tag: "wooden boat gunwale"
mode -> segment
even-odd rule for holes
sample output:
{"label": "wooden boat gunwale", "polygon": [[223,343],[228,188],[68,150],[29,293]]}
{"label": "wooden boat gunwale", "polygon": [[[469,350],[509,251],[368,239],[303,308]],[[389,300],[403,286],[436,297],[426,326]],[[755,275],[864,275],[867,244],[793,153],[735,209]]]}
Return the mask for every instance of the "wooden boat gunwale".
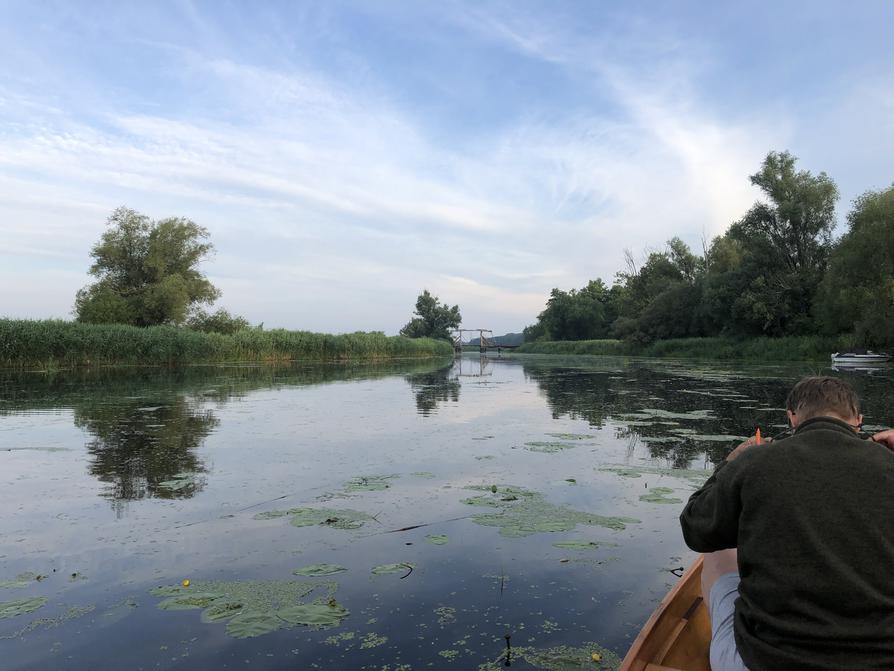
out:
{"label": "wooden boat gunwale", "polygon": [[631,646],[618,671],[709,671],[710,623],[707,613],[707,606],[701,593],[701,577],[703,556],[699,555],[661,602],[646,622]]}

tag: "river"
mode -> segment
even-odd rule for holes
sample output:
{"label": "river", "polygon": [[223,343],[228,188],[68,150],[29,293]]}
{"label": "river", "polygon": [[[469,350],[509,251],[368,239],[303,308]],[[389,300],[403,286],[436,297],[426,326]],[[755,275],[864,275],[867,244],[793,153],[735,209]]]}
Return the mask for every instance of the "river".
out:
{"label": "river", "polygon": [[[532,356],[370,365],[262,366],[195,366],[176,370],[119,368],[70,372],[0,373],[0,645],[4,669],[378,669],[501,669],[508,645],[518,669],[564,669],[598,654],[585,668],[612,668],[692,554],[683,544],[677,520],[683,502],[738,440],[760,427],[768,437],[784,430],[784,397],[802,375],[831,372],[819,365],[715,365],[596,357],[558,358]],[[893,425],[890,368],[871,373],[845,373],[864,399],[867,428]]]}

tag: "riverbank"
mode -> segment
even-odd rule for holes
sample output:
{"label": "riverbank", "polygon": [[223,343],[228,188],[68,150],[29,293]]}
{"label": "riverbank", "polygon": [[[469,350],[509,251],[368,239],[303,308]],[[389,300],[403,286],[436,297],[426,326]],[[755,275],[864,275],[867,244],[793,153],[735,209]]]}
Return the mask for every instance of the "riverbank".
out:
{"label": "riverbank", "polygon": [[452,345],[446,341],[388,336],[378,332],[334,335],[301,331],[248,329],[231,335],[209,334],[171,326],[139,327],[115,324],[85,324],[60,320],[22,320],[0,319],[0,368],[59,367],[124,364],[169,365],[192,363],[317,361],[359,360],[370,361],[404,358],[452,357]]}
{"label": "riverbank", "polygon": [[794,337],[738,339],[719,337],[691,338],[660,340],[647,345],[637,345],[620,340],[558,341],[526,343],[515,351],[519,353],[538,354],[638,356],[662,358],[685,358],[715,360],[772,361],[828,361],[831,353],[854,346],[846,337],[802,336]]}

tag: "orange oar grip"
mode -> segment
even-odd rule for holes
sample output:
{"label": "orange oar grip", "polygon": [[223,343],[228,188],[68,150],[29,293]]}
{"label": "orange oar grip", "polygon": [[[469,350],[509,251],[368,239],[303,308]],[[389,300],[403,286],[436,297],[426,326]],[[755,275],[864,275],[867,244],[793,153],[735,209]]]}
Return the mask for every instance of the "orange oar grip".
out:
{"label": "orange oar grip", "polygon": [[755,444],[760,445],[761,445],[763,441],[760,428],[759,427],[756,429],[755,438]]}

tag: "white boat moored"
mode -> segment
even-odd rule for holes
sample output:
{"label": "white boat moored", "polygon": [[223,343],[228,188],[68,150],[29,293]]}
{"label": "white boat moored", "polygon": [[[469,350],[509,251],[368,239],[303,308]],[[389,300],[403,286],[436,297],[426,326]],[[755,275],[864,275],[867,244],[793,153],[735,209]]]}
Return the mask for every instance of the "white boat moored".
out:
{"label": "white boat moored", "polygon": [[863,352],[837,352],[831,355],[832,362],[836,364],[852,364],[859,365],[883,363],[891,360],[891,355],[886,353],[876,353],[868,350]]}

